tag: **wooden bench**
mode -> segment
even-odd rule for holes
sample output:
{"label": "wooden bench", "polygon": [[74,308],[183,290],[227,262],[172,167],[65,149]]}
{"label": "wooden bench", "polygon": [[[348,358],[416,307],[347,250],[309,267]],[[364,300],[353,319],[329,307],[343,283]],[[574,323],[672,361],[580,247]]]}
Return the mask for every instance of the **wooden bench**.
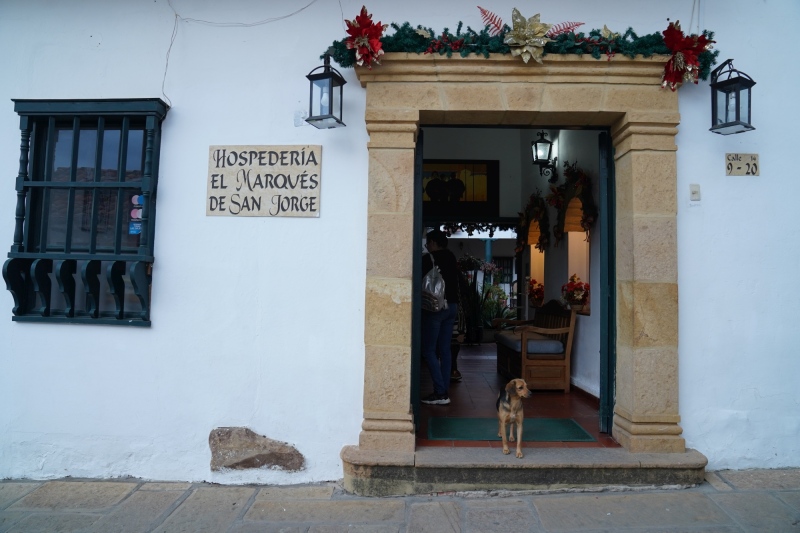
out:
{"label": "wooden bench", "polygon": [[497,372],[509,379],[524,378],[530,389],[562,390],[569,393],[570,387],[571,353],[576,319],[576,311],[564,309],[557,300],[552,300],[540,308],[536,309],[534,318],[528,321],[495,319],[492,325],[497,329],[505,327],[494,334],[497,350]]}

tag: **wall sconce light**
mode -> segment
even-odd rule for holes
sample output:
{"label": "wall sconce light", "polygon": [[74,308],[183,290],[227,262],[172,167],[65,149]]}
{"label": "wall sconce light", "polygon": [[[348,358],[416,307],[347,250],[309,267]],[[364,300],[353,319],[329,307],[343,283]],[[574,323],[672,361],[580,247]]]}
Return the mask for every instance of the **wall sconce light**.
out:
{"label": "wall sconce light", "polygon": [[310,81],[310,93],[309,114],[305,121],[319,129],[327,129],[346,126],[342,121],[343,101],[342,103],[343,86],[346,82],[337,70],[330,66],[330,53],[325,53],[324,58],[324,65],[314,69],[306,76]]}
{"label": "wall sconce light", "polygon": [[548,183],[555,183],[558,179],[556,164],[557,164],[557,157],[551,159],[553,146],[553,142],[546,139],[547,133],[543,131],[538,133],[539,139],[531,143],[532,157],[533,164],[539,165],[541,175],[549,176]]}
{"label": "wall sconce light", "polygon": [[712,126],[709,131],[724,135],[734,134],[756,129],[751,124],[751,89],[756,83],[750,76],[733,68],[732,59],[728,59],[712,72],[710,85],[712,93]]}

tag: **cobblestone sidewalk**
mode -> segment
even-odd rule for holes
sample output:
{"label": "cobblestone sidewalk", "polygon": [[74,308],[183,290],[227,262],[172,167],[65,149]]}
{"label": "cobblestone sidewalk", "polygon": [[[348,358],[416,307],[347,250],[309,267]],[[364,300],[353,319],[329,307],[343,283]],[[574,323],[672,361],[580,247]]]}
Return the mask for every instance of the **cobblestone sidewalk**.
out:
{"label": "cobblestone sidewalk", "polygon": [[225,486],[200,483],[169,483],[132,480],[112,480],[0,481],[0,533],[63,532],[220,532],[243,533],[258,532],[313,533],[344,532],[375,533],[424,532],[571,532],[630,531],[741,532],[745,531],[800,532],[800,469],[726,471],[708,473],[705,484],[687,489],[632,489],[609,487],[595,491],[535,493],[509,492],[454,493],[385,498],[363,498],[344,493],[336,483],[285,487],[263,486]]}

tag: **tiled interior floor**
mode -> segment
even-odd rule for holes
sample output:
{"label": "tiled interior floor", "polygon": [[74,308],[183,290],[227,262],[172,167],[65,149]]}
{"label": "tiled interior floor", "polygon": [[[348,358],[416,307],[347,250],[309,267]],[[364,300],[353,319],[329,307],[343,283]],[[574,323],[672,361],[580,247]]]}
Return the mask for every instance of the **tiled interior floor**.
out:
{"label": "tiled interior floor", "polygon": [[[417,446],[460,447],[502,447],[500,438],[490,441],[427,440],[427,422],[430,417],[496,417],[496,401],[499,391],[508,382],[496,370],[495,343],[484,344],[462,346],[457,359],[457,366],[463,377],[461,382],[451,383],[449,393],[451,403],[445,406],[421,404],[419,422],[417,429]],[[587,394],[574,390],[570,393],[542,391],[533,391],[532,397],[524,400],[524,418],[572,418],[591,435],[595,438],[597,442],[523,442],[523,448],[562,447],[577,448],[620,447],[609,434],[599,433],[598,401]],[[425,396],[433,391],[428,370],[423,362],[421,370],[421,395]]]}

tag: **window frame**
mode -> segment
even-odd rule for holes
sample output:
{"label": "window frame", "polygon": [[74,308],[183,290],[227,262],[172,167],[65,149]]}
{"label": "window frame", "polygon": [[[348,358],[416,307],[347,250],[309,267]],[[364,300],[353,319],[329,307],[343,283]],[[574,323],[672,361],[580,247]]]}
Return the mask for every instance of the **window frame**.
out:
{"label": "window frame", "polygon": [[[20,119],[21,136],[14,237],[3,272],[7,287],[14,297],[13,320],[29,322],[58,322],[150,326],[150,290],[154,252],[157,183],[160,157],[161,125],[170,107],[161,99],[62,100],[13,100]],[[67,192],[64,242],[58,246],[51,246],[47,236],[49,229],[50,194],[56,191]],[[143,203],[138,246],[125,246],[124,221],[127,195],[135,192]],[[92,181],[77,180],[79,140],[84,130],[97,131]],[[70,123],[72,131],[69,179],[52,181],[58,131],[68,130]],[[73,248],[72,232],[76,217],[82,216],[75,197],[81,192],[85,204],[87,190],[90,194],[91,214],[88,242],[84,249]],[[103,179],[103,153],[106,123],[120,130],[115,181]],[[101,197],[116,197],[111,248],[105,241],[102,249],[98,251],[98,222]],[[131,131],[141,131],[142,140],[141,179],[127,182],[126,168]],[[63,295],[64,309],[51,309],[54,281]],[[76,275],[80,275],[86,299],[83,305],[76,305]],[[125,292],[136,294],[140,309],[125,310]],[[113,296],[115,306],[101,310],[101,298],[109,294]],[[101,280],[101,270],[105,270],[105,279]]]}

